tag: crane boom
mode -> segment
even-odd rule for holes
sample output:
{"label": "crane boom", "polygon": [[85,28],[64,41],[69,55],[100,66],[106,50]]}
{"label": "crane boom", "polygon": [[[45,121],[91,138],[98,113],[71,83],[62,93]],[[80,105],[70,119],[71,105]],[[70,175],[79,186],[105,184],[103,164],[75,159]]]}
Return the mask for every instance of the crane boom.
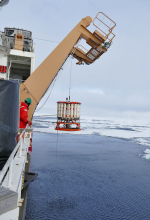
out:
{"label": "crane boom", "polygon": [[[32,104],[28,112],[28,120],[31,120],[37,104],[41,99],[57,74],[68,55],[72,53],[74,57],[78,60],[77,64],[82,64],[83,62],[87,64],[91,64],[97,59],[104,53],[106,52],[108,48],[107,45],[110,45],[115,35],[110,39],[109,36],[112,32],[112,31],[116,24],[110,19],[114,23],[113,27],[109,28],[108,34],[106,34],[99,28],[100,32],[96,30],[92,33],[86,28],[92,23],[92,18],[88,16],[80,21],[74,28],[62,41],[52,52],[40,65],[25,82],[21,84],[20,93],[20,101],[24,101],[27,97],[32,99]],[[74,47],[81,38],[85,39],[87,44],[91,46],[90,50],[86,52],[78,47]],[[99,12],[95,18],[96,20],[98,17]],[[94,25],[94,19],[93,22]]]}

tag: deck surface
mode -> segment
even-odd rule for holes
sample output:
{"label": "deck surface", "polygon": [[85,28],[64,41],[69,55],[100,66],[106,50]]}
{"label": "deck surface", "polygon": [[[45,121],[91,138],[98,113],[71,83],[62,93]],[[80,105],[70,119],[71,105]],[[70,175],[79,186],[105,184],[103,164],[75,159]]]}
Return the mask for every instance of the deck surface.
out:
{"label": "deck surface", "polygon": [[15,192],[4,187],[0,187],[0,215],[13,209],[17,208],[18,193]]}

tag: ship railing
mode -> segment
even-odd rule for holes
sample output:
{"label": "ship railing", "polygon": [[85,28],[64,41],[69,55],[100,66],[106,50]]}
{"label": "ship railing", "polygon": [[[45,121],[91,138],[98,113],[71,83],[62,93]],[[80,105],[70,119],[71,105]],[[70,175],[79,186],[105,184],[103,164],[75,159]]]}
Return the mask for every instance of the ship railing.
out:
{"label": "ship railing", "polygon": [[[17,45],[15,42],[15,37],[13,37],[9,36],[11,37],[6,36],[4,33],[1,35],[2,45],[3,46],[4,46],[11,49],[15,49],[15,45],[16,47]],[[28,42],[29,39],[24,39],[23,44],[23,51],[30,52],[34,52],[33,44],[32,40],[31,42]]]}
{"label": "ship railing", "polygon": [[27,80],[24,80],[18,79],[10,78],[7,80],[16,81],[20,84],[21,84]]}
{"label": "ship railing", "polygon": [[116,25],[116,23],[105,14],[102,12],[98,12],[98,14],[96,16],[93,20],[93,24],[100,32],[106,39],[105,40],[109,39],[108,40],[108,42],[112,43],[113,38],[114,40],[115,34],[111,32],[113,31],[113,30]]}
{"label": "ship railing", "polygon": [[[25,146],[25,139],[26,137],[30,139],[30,136],[26,134],[30,132],[28,125],[27,126],[22,132],[19,137],[20,140],[18,142],[16,146],[11,154],[8,159],[2,170],[0,172],[0,186],[6,185],[5,186],[5,187],[10,189],[13,190],[11,187],[12,185],[12,178],[14,161],[15,159],[20,159],[21,157],[25,157],[25,162],[27,161],[28,145],[28,143],[26,143],[27,147],[23,147],[24,144]],[[19,187],[17,187],[15,191],[17,192]],[[22,180],[22,172],[21,175],[20,179]],[[19,160],[18,160],[18,164],[16,165],[19,165]],[[6,182],[5,183],[5,184],[2,183]],[[19,191],[18,193],[20,194]],[[5,180],[7,179],[7,181]],[[7,178],[6,177],[7,175]]]}

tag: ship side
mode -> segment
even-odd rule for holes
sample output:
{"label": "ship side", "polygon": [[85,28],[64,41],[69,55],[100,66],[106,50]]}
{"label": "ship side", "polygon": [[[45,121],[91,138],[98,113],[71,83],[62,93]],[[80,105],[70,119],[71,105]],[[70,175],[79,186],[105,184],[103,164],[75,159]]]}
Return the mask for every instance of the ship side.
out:
{"label": "ship side", "polygon": [[[32,129],[28,126],[24,129],[18,129],[17,144],[12,151],[8,159],[2,164],[0,164],[0,220],[6,220],[12,219],[21,220],[25,219],[25,216],[27,200],[28,184],[33,181],[37,174],[29,172],[31,152],[32,152]],[[18,83],[18,87],[22,83],[31,75],[34,70],[35,66],[35,54],[33,46],[32,32],[26,30],[15,28],[5,28],[3,32],[0,32],[0,78],[1,82],[6,82],[6,81]]]}

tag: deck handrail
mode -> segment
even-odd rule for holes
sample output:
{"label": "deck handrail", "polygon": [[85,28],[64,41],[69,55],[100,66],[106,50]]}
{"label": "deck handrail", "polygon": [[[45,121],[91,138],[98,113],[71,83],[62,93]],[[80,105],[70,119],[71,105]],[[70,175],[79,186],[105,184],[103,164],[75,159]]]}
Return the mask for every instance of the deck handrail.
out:
{"label": "deck handrail", "polygon": [[9,187],[10,187],[12,171],[13,160],[16,155],[15,155],[18,149],[20,148],[19,156],[20,158],[22,145],[24,139],[26,130],[28,128],[28,124],[25,129],[23,131],[20,136],[20,139],[16,146],[9,157],[3,168],[0,172],[0,186],[1,186],[5,178],[5,176],[8,171],[9,168],[8,186]]}
{"label": "deck handrail", "polygon": [[[116,23],[106,15],[102,12],[98,12],[98,13],[94,19],[93,18],[93,24],[96,28],[100,30],[100,32],[102,32],[109,41],[111,43],[113,39],[116,35],[113,33],[112,32],[112,31],[116,25]],[[112,28],[110,25],[108,25],[100,19],[98,17],[99,14],[103,14],[105,18],[106,17],[109,21],[110,20],[112,24],[113,22],[113,24]],[[101,23],[108,28],[108,35],[105,30],[104,32],[99,26],[101,24],[97,25],[94,23],[94,22],[97,18],[100,22]],[[110,38],[109,37],[110,34],[114,35]]]}

